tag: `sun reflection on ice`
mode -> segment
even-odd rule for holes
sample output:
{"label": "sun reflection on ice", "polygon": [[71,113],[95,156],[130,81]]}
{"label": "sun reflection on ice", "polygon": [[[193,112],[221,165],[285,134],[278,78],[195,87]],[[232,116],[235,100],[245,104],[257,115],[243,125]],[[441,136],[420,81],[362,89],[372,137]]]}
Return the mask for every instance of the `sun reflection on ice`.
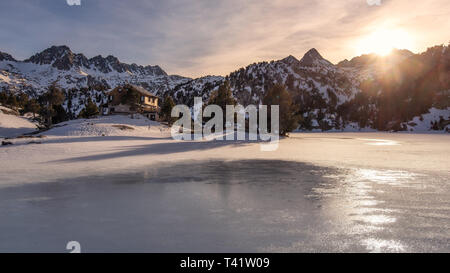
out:
{"label": "sun reflection on ice", "polygon": [[384,184],[396,186],[412,186],[412,182],[417,175],[406,171],[385,170],[379,171],[381,170],[365,169],[357,169],[352,175],[354,176],[348,178],[355,181],[361,180],[364,181],[374,182],[378,184]]}
{"label": "sun reflection on ice", "polygon": [[405,252],[405,246],[399,242],[394,240],[385,240],[373,238],[370,238],[365,240],[364,239],[363,243],[367,248],[370,252],[378,253],[379,252]]}
{"label": "sun reflection on ice", "polygon": [[392,146],[399,145],[401,144],[397,142],[392,140],[380,139],[369,139],[361,138],[358,140],[370,141],[364,144],[378,146]]}
{"label": "sun reflection on ice", "polygon": [[362,220],[365,222],[376,225],[392,223],[396,221],[396,218],[387,216],[388,215],[366,215],[368,216],[364,216]]}
{"label": "sun reflection on ice", "polygon": [[343,232],[349,236],[356,236],[360,238],[361,245],[371,252],[401,252],[406,250],[404,244],[396,240],[385,240],[375,239],[376,235],[385,230],[389,230],[393,224],[397,222],[397,215],[402,212],[397,208],[391,208],[386,200],[381,199],[378,193],[386,191],[389,191],[389,187],[413,187],[417,186],[416,178],[418,175],[407,171],[354,168],[341,174],[335,174],[326,177],[331,178],[336,182],[325,183],[314,189],[315,197],[323,200],[330,208],[329,214],[334,215],[336,223],[343,226]]}

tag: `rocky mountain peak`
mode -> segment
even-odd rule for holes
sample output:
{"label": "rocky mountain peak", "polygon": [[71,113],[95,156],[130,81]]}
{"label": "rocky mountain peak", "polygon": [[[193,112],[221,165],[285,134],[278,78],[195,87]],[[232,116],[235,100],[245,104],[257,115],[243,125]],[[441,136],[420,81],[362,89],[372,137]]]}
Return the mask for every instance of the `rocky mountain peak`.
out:
{"label": "rocky mountain peak", "polygon": [[11,55],[0,51],[0,61],[11,61],[16,62],[16,61]]}
{"label": "rocky mountain peak", "polygon": [[327,60],[323,58],[319,52],[314,48],[312,48],[306,53],[300,61],[300,64],[303,66],[307,66],[307,67],[311,66],[324,65],[329,65],[333,66],[333,64]]}
{"label": "rocky mountain peak", "polygon": [[69,47],[63,45],[61,46],[53,46],[48,48],[41,52],[34,55],[24,62],[28,62],[41,65],[46,64],[50,64],[54,67],[60,70],[68,70],[72,67],[74,60],[74,56],[75,54],[71,51]]}
{"label": "rocky mountain peak", "polygon": [[119,63],[119,59],[117,57],[110,55],[109,54],[106,58],[106,60],[110,63]]}
{"label": "rocky mountain peak", "polygon": [[26,62],[30,62],[38,64],[48,64],[52,63],[55,59],[61,58],[68,55],[73,55],[73,54],[69,47],[63,45],[61,46],[53,46],[44,50],[41,52],[34,55],[25,61]]}
{"label": "rocky mountain peak", "polygon": [[323,58],[317,50],[318,49],[312,48],[306,53],[305,52],[305,56],[308,56],[314,58]]}
{"label": "rocky mountain peak", "polygon": [[157,65],[153,66],[145,66],[144,69],[145,70],[149,73],[160,76],[164,75],[165,76],[169,75],[162,69],[162,68]]}
{"label": "rocky mountain peak", "polygon": [[89,58],[89,62],[92,66],[90,67],[93,68],[103,73],[108,73],[112,71],[108,64],[109,64],[108,60],[101,55],[98,55],[94,57],[90,59]]}
{"label": "rocky mountain peak", "polygon": [[[50,65],[59,70],[70,70],[73,68],[78,69],[82,68],[95,70],[102,73],[116,72],[121,73],[128,72],[134,74],[158,76],[167,76],[167,73],[158,66],[142,66],[134,64],[128,64],[120,62],[118,58],[112,55],[105,57],[98,55],[89,59],[83,54],[74,54],[68,46],[63,45],[61,46],[52,46],[39,53],[36,54],[24,61],[40,65]],[[9,54],[3,53],[0,52],[0,60],[14,60]]]}
{"label": "rocky mountain peak", "polygon": [[288,56],[280,61],[288,65],[297,65],[299,64],[299,60],[293,56],[291,55]]}

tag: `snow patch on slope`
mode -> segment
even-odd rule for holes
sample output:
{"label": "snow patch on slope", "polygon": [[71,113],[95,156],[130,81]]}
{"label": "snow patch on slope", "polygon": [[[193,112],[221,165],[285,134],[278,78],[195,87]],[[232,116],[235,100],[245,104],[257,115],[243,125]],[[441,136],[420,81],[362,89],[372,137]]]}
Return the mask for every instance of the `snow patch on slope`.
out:
{"label": "snow patch on slope", "polygon": [[37,130],[37,125],[30,120],[20,116],[12,114],[7,114],[15,111],[6,107],[0,106],[0,138],[13,137],[24,134],[33,132]]}
{"label": "snow patch on slope", "polygon": [[149,120],[149,119],[136,113],[133,117],[122,115],[102,116],[97,118],[89,119],[78,119],[65,122],[55,125],[55,127],[50,130],[42,133],[49,137],[78,136],[130,136],[153,137],[161,137],[162,133],[170,134],[169,128],[157,122]]}
{"label": "snow patch on slope", "polygon": [[[424,131],[428,131],[432,130],[432,123],[441,121],[441,118],[445,120],[449,123],[450,119],[450,106],[446,109],[441,109],[433,108],[429,109],[429,113],[414,117],[411,121],[405,124],[409,131],[419,132]],[[447,124],[442,131],[450,132],[450,124]]]}

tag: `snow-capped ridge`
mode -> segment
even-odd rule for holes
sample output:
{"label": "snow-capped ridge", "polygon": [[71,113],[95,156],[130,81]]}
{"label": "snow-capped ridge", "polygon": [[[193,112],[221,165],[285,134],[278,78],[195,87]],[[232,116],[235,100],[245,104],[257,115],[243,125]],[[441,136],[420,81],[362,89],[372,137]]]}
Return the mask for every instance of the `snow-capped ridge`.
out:
{"label": "snow-capped ridge", "polygon": [[3,52],[0,51],[0,61],[7,61],[16,62],[16,61],[10,54]]}
{"label": "snow-capped ridge", "polygon": [[[40,52],[35,54],[29,58],[24,60],[23,63],[30,63],[38,65],[49,65],[54,68],[59,70],[66,71],[73,70],[78,71],[82,70],[83,71],[91,70],[103,73],[112,73],[110,72],[157,76],[167,76],[168,74],[158,65],[153,66],[149,65],[145,66],[138,65],[134,63],[130,64],[120,62],[118,58],[112,55],[105,57],[98,55],[89,59],[83,53],[74,53],[67,45],[62,45],[58,46],[52,46]],[[20,62],[13,58],[10,54],[0,52],[0,61]]]}
{"label": "snow-capped ridge", "polygon": [[23,61],[17,61],[10,55],[6,53],[0,52],[0,90],[8,90],[12,92],[24,92],[31,96],[36,97],[46,90],[49,85],[55,84],[66,91],[71,90],[95,90],[102,91],[109,90],[125,83],[132,83],[143,87],[159,95],[179,84],[192,79],[179,76],[169,76],[160,66],[129,64],[121,62],[117,57],[110,55],[105,57],[98,55],[89,59],[83,53],[75,53],[66,45],[52,46],[38,53]]}
{"label": "snow-capped ridge", "polygon": [[[48,48],[43,51],[32,56],[23,62],[38,64],[39,65],[49,64],[58,69],[63,70],[69,70],[74,63],[74,58],[75,54],[71,51],[69,47],[64,45],[60,46],[53,46]],[[81,56],[77,57],[80,58]]]}
{"label": "snow-capped ridge", "polygon": [[289,55],[289,56],[281,60],[280,61],[288,65],[300,65],[299,60],[292,55]]}

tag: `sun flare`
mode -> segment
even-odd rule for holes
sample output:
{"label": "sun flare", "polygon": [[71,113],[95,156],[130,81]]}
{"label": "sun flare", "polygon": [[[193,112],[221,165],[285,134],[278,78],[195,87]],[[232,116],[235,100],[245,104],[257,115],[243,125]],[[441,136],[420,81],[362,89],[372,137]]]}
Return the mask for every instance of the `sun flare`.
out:
{"label": "sun flare", "polygon": [[407,49],[412,50],[414,46],[414,42],[412,37],[409,33],[404,30],[400,29],[379,29],[362,38],[359,43],[357,47],[358,54],[364,54],[375,53],[382,56],[388,55],[393,49]]}

